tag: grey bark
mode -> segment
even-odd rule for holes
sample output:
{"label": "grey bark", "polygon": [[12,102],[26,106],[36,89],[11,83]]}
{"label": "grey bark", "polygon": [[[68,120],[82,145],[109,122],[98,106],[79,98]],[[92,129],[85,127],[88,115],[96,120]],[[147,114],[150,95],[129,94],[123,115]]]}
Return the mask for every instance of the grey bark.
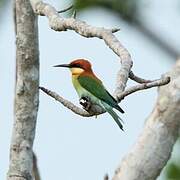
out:
{"label": "grey bark", "polygon": [[158,98],[154,108],[152,112],[146,121],[145,126],[135,145],[131,149],[129,153],[125,156],[115,174],[112,180],[155,180],[159,175],[161,171],[166,164],[171,154],[174,145],[176,141],[179,136],[180,122],[180,59],[174,68],[167,75],[171,77],[171,82],[167,85],[163,86],[159,88]]}
{"label": "grey bark", "polygon": [[31,7],[29,0],[15,0],[14,5],[15,3],[15,14],[16,46],[16,80],[15,91],[14,114],[14,121],[10,152],[10,161],[9,170],[7,176],[7,180],[32,180],[33,157],[33,153],[32,149],[35,132],[36,121],[39,101],[39,89],[38,91],[39,83],[39,61],[38,38],[38,33],[37,18],[34,13]]}

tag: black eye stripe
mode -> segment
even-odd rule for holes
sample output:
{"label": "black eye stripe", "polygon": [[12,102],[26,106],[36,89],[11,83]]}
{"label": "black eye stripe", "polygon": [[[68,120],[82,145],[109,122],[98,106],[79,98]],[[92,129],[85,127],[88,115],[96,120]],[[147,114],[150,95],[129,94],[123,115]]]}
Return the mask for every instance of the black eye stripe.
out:
{"label": "black eye stripe", "polygon": [[82,68],[83,67],[79,64],[75,64],[71,65],[72,69],[74,67],[78,68]]}

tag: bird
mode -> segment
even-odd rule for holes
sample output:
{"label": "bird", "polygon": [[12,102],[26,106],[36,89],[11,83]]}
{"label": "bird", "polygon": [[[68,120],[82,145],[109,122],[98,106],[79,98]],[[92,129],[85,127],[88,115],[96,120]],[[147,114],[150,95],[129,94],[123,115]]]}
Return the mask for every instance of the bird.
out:
{"label": "bird", "polygon": [[100,79],[93,72],[91,63],[88,60],[84,59],[78,59],[74,60],[68,64],[62,64],[53,66],[56,67],[62,67],[69,68],[71,72],[72,76],[72,82],[75,89],[80,99],[88,100],[86,98],[92,103],[97,104],[104,110],[110,114],[117,124],[122,131],[123,129],[122,120],[118,115],[113,109],[115,109],[122,113],[124,113],[123,109],[119,106],[117,100],[108,92]]}

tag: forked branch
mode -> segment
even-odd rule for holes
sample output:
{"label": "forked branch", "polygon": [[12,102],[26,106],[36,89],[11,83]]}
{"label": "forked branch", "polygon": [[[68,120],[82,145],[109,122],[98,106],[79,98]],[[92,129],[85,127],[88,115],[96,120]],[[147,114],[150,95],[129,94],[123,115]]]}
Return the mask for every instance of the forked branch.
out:
{"label": "forked branch", "polygon": [[[93,110],[88,109],[88,111],[86,111],[83,109],[82,109],[75,105],[71,102],[62,97],[56,93],[43,87],[39,87],[42,91],[56,100],[75,113],[82,116],[87,117],[88,117],[101,114],[105,112],[104,110],[99,107],[100,108],[98,110],[96,106],[96,110],[94,113]],[[148,82],[150,83],[145,83],[141,84],[128,88],[124,91],[118,96],[119,98],[118,100],[119,102],[127,96],[135,92],[146,89],[150,88],[164,85],[170,82],[170,77],[168,76],[161,79]]]}
{"label": "forked branch", "polygon": [[142,90],[148,89],[154,87],[156,87],[168,84],[170,81],[170,77],[168,76],[163,78],[162,78],[158,80],[150,81],[145,83],[139,84],[135,86],[128,88],[118,96],[118,101],[120,101],[126,97],[127,96],[135,92]]}

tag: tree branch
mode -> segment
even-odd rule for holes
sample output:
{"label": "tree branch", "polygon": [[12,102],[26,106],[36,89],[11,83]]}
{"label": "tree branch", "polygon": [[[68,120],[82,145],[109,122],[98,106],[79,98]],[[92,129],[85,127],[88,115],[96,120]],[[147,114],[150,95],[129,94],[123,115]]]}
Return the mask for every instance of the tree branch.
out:
{"label": "tree branch", "polygon": [[135,86],[128,88],[123,92],[121,94],[118,98],[119,98],[118,101],[120,101],[126,97],[127,96],[135,92],[142,90],[148,89],[154,87],[165,85],[169,83],[170,81],[170,77],[168,76],[161,79],[152,81],[149,81],[149,84],[146,80],[146,83],[139,84]]}
{"label": "tree branch", "polygon": [[90,112],[92,111],[88,112],[82,109],[75,105],[71,102],[58,95],[58,94],[43,87],[39,87],[40,89],[48,95],[50,96],[62,104],[76,114],[77,114],[84,117],[89,117],[100,114],[106,112],[103,110],[98,106],[97,105],[96,111],[92,112]]}
{"label": "tree branch", "polygon": [[[42,91],[56,100],[75,113],[82,116],[87,117],[88,117],[105,113],[105,111],[98,106],[93,108],[97,108],[95,110],[90,108],[86,111],[82,109],[75,105],[71,102],[58,95],[58,94],[43,87],[39,87]],[[152,81],[149,83],[145,83],[135,86],[129,88],[121,93],[118,97],[119,98],[118,100],[119,102],[127,96],[137,91],[146,89],[158,86],[161,86],[169,83],[170,82],[170,78],[169,76],[158,80]]]}
{"label": "tree branch", "polygon": [[131,71],[129,73],[129,77],[132,81],[133,80],[138,83],[148,83],[153,81],[151,80],[146,80],[137,76]]}
{"label": "tree branch", "polygon": [[166,164],[171,154],[173,146],[177,139],[180,126],[180,94],[179,96],[180,88],[180,61],[178,61],[176,65],[172,70],[172,71],[166,75],[171,77],[171,82],[167,85],[159,88],[159,95],[155,106],[153,111],[148,118],[142,132],[139,137],[137,141],[130,151],[123,159],[120,166],[116,171],[113,180],[145,180],[156,179],[160,173],[162,169]]}
{"label": "tree branch", "polygon": [[10,152],[10,161],[9,170],[7,176],[7,180],[32,180],[33,154],[32,148],[35,134],[35,128],[38,108],[39,98],[39,92],[38,88],[39,84],[39,61],[38,38],[38,32],[37,19],[32,9],[29,1],[25,0],[15,0],[15,23],[17,28],[15,28],[16,34],[16,73],[15,96],[14,121]]}

